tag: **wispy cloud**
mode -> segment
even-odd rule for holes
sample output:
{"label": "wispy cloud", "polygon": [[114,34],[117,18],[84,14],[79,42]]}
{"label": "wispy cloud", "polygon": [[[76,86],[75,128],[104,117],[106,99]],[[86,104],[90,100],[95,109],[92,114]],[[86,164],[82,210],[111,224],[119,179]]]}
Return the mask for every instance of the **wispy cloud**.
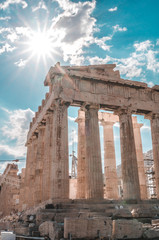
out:
{"label": "wispy cloud", "polygon": [[22,5],[22,8],[26,8],[28,5],[26,1],[22,0],[6,0],[5,2],[1,3],[0,4],[0,9],[6,10],[4,9],[6,9],[11,5],[15,4],[19,4]]}
{"label": "wispy cloud", "polygon": [[141,131],[151,131],[151,127],[144,124],[141,128]]}
{"label": "wispy cloud", "polygon": [[41,1],[40,1],[36,7],[32,7],[32,12],[39,11],[37,10],[42,9],[48,12],[48,9],[46,5],[43,0]]}
{"label": "wispy cloud", "polygon": [[1,132],[2,139],[0,143],[0,153],[6,153],[13,156],[17,157],[21,157],[25,156],[26,150],[25,146],[26,138],[29,126],[29,124],[31,120],[34,115],[34,112],[30,109],[23,110],[21,109],[11,111],[7,109],[3,108],[0,109],[4,110],[7,114],[8,112],[8,120],[1,129],[0,128]]}
{"label": "wispy cloud", "polygon": [[107,55],[105,58],[101,58],[97,56],[93,57],[87,57],[87,59],[90,63],[91,64],[97,64],[116,63],[117,67],[121,74],[122,75],[126,76],[127,78],[142,77],[141,80],[145,82],[151,87],[154,85],[151,81],[146,81],[145,76],[146,71],[149,70],[155,73],[159,73],[159,66],[158,51],[154,50],[154,44],[149,40],[147,40],[143,42],[135,42],[133,46],[134,47],[134,51],[132,53],[131,52],[129,57],[125,58],[119,58],[121,59],[111,57]]}
{"label": "wispy cloud", "polygon": [[125,27],[121,27],[117,24],[118,25],[113,26],[114,32],[119,32],[117,31],[122,32],[128,31],[127,30],[127,28]]}
{"label": "wispy cloud", "polygon": [[108,9],[109,13],[110,12],[118,11],[116,10],[119,8],[116,7]]}
{"label": "wispy cloud", "polygon": [[7,17],[0,17],[0,21],[6,21],[11,19],[11,17],[9,16],[5,16]]}
{"label": "wispy cloud", "polygon": [[24,67],[27,63],[29,61],[21,59],[16,62],[15,63],[16,66],[20,67]]}
{"label": "wispy cloud", "polygon": [[14,48],[16,47],[11,47],[11,45],[7,43],[5,43],[0,49],[0,54],[4,53],[5,52],[11,52],[16,49]]}
{"label": "wispy cloud", "polygon": [[76,118],[69,116],[68,117],[69,120],[74,122],[76,119]]}

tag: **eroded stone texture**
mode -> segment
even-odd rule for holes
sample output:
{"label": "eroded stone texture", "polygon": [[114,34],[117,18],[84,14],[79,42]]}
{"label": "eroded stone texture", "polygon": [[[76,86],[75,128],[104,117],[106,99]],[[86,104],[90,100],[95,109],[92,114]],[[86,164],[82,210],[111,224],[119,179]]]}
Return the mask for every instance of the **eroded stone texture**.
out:
{"label": "eroded stone texture", "polygon": [[131,114],[127,109],[118,111],[119,116],[120,126],[120,130],[121,150],[122,172],[123,188],[123,193],[124,199],[140,199],[140,190],[138,173],[136,152],[134,136],[132,120]]}
{"label": "eroded stone texture", "polygon": [[138,170],[139,179],[140,189],[140,193],[141,199],[147,199],[147,191],[146,180],[144,164],[143,153],[142,147],[142,143],[140,129],[143,125],[144,124],[141,124],[137,123],[137,117],[133,117],[133,126],[134,132],[135,144],[137,160]]}
{"label": "eroded stone texture", "polygon": [[80,110],[78,112],[78,117],[76,120],[76,121],[78,124],[78,159],[77,176],[77,198],[81,199],[86,197],[86,188],[85,190],[86,184],[86,171],[85,167],[86,155],[86,151],[85,128],[85,112]]}
{"label": "eroded stone texture", "polygon": [[[50,185],[51,198],[56,199],[68,198],[68,150],[67,114],[65,103],[69,103],[71,106],[86,107],[86,123],[85,127],[86,131],[86,148],[87,150],[85,155],[86,159],[85,190],[82,186],[83,192],[78,191],[81,198],[84,198],[84,191],[86,191],[86,198],[103,198],[103,186],[101,166],[100,146],[97,111],[92,106],[98,106],[98,110],[100,109],[114,111],[125,108],[132,111],[129,115],[126,111],[125,114],[120,114],[121,127],[121,144],[123,163],[123,178],[125,193],[124,198],[129,199],[139,199],[139,189],[136,158],[135,153],[135,148],[132,124],[131,114],[144,114],[154,113],[155,115],[159,114],[158,106],[159,102],[159,91],[157,86],[150,88],[144,83],[121,79],[118,71],[114,71],[115,65],[113,64],[86,66],[67,66],[61,67],[58,62],[55,66],[50,68],[45,80],[45,86],[49,86],[49,91],[35,115],[31,123],[27,139],[27,144],[32,144],[32,137],[38,130],[39,124],[42,124],[46,117],[48,110],[54,108],[55,120],[52,129],[52,133],[56,137],[52,137],[51,158],[51,170]],[[156,172],[158,172],[158,165],[157,161],[158,151],[157,145],[159,144],[158,139],[157,120],[153,120],[154,144],[154,154],[156,161]],[[110,177],[115,176],[114,159],[112,166],[108,169],[114,173],[106,175]],[[143,198],[143,181],[141,181],[141,198]],[[43,186],[47,185],[44,173],[43,178]],[[35,174],[37,179],[38,168],[36,169]],[[26,170],[26,179],[28,179],[28,170]],[[30,190],[28,184],[26,184],[26,190]],[[80,175],[84,179],[82,169]],[[36,199],[35,205],[41,201]],[[42,180],[38,179],[35,186]],[[44,156],[43,160],[47,158],[49,163],[48,157]],[[156,173],[156,179],[158,179],[158,173]],[[37,145],[37,152],[39,152],[39,148]],[[115,159],[113,155],[109,158]],[[47,146],[45,142],[44,147],[45,149]],[[79,166],[81,161],[79,157]],[[33,162],[28,159],[28,162]],[[30,180],[33,178],[30,175]]]}
{"label": "eroded stone texture", "polygon": [[151,125],[152,141],[153,151],[153,155],[155,170],[156,189],[157,198],[159,199],[159,114],[152,114],[151,117]]}
{"label": "eroded stone texture", "polygon": [[141,223],[136,220],[128,220],[124,219],[126,220],[113,220],[113,228],[112,233],[113,239],[140,239],[142,236],[143,231],[142,227],[142,223]]}
{"label": "eroded stone texture", "polygon": [[111,236],[112,226],[112,220],[108,218],[104,217],[96,217],[92,218],[65,218],[64,221],[64,238],[68,238],[70,233],[73,239],[74,238],[88,238],[92,239],[101,237],[102,238],[106,237],[107,238]]}
{"label": "eroded stone texture", "polygon": [[68,155],[68,122],[67,111],[68,105],[60,101],[56,101],[54,108],[54,113],[52,131],[52,145],[51,162],[52,160],[51,167],[51,198],[54,199],[65,199],[69,198],[69,176]]}
{"label": "eroded stone texture", "polygon": [[104,139],[104,171],[105,175],[106,191],[106,197],[109,199],[118,199],[118,182],[116,168],[115,149],[114,143],[113,126],[115,122],[111,121],[104,121],[104,119],[101,123],[103,127]]}
{"label": "eroded stone texture", "polygon": [[18,166],[15,164],[8,164],[4,172],[1,177],[0,184],[1,188],[0,195],[0,217],[8,215],[12,212],[13,213],[19,210],[19,202],[20,184],[20,180],[18,174],[17,176],[18,170]]}
{"label": "eroded stone texture", "polygon": [[86,198],[91,199],[91,198],[96,199],[104,198],[103,197],[103,179],[102,172],[101,157],[100,140],[99,133],[98,116],[98,112],[99,106],[93,105],[91,105],[87,107],[85,114],[85,123],[86,143]]}
{"label": "eroded stone texture", "polygon": [[32,137],[32,164],[30,167],[30,179],[29,190],[31,202],[30,200],[30,206],[34,206],[35,202],[35,190],[36,186],[35,183],[36,171],[36,167],[37,151],[37,146],[38,138],[37,134],[33,134],[35,135]]}
{"label": "eroded stone texture", "polygon": [[50,176],[51,178],[51,172],[52,168],[51,165],[52,161],[51,160],[52,146],[53,130],[52,132],[53,126],[52,127],[53,119],[53,111],[49,112],[48,112],[46,116],[46,124],[44,140],[44,159],[43,172],[42,189],[42,200],[44,201],[48,200],[51,196],[51,187],[50,185],[51,181]]}
{"label": "eroded stone texture", "polygon": [[39,124],[38,131],[37,148],[36,163],[35,178],[34,199],[36,205],[42,201],[42,179],[43,167],[44,161],[43,163],[44,155],[44,137],[45,127],[42,123],[40,126]]}

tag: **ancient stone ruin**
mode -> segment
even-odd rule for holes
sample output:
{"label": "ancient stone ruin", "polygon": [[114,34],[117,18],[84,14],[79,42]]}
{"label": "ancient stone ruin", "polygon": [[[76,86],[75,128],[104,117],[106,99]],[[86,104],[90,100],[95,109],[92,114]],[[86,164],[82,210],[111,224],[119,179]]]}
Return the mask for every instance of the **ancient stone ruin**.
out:
{"label": "ancient stone ruin", "polygon": [[[80,66],[71,67],[67,66],[61,67],[59,63],[51,67],[44,82],[44,86],[49,86],[49,91],[35,115],[31,123],[26,142],[27,150],[27,159],[25,173],[22,178],[19,196],[19,215],[14,221],[10,222],[10,226],[17,234],[22,235],[42,236],[46,235],[53,239],[150,239],[159,238],[159,214],[159,204],[158,200],[148,200],[146,181],[144,166],[142,146],[140,131],[141,125],[133,114],[143,115],[151,121],[151,127],[155,177],[156,194],[159,199],[159,86],[149,87],[144,83],[121,79],[119,72],[114,70],[115,64]],[[78,150],[77,189],[76,199],[70,200],[69,177],[68,134],[68,106],[80,107],[76,121],[78,125]],[[117,121],[120,125],[121,165],[122,171],[123,199],[119,196],[113,132],[113,126]],[[104,182],[102,169],[99,128],[99,122],[103,126],[104,144]],[[99,110],[110,111],[114,113],[104,112],[99,112]]]}

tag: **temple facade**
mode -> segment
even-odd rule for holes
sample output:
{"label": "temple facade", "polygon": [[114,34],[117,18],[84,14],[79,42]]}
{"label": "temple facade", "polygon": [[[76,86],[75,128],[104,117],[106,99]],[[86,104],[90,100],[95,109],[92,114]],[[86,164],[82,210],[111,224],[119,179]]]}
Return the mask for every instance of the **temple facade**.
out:
{"label": "temple facade", "polygon": [[[64,200],[69,198],[69,178],[68,133],[68,106],[75,106],[80,107],[76,121],[78,124],[78,161],[77,184],[77,199],[104,199],[104,190],[99,129],[99,122],[103,126],[104,146],[104,177],[106,186],[105,193],[106,198],[111,199],[118,199],[118,183],[116,169],[116,164],[113,131],[113,125],[118,121],[120,125],[120,136],[121,158],[123,193],[123,199],[128,200],[134,200],[147,199],[147,192],[140,129],[142,125],[137,122],[137,118],[131,115],[136,114],[143,115],[151,121],[151,126],[153,150],[155,174],[157,199],[159,196],[159,110],[158,106],[159,102],[159,86],[155,86],[150,88],[144,83],[121,79],[118,71],[114,71],[115,65],[113,64],[83,66],[77,67],[61,67],[58,62],[54,67],[51,67],[44,82],[44,86],[49,86],[49,91],[35,115],[31,123],[26,142],[27,150],[27,159],[23,189],[25,195],[22,200],[22,206],[31,207],[49,199]],[[111,111],[114,113],[99,112],[99,110]]]}

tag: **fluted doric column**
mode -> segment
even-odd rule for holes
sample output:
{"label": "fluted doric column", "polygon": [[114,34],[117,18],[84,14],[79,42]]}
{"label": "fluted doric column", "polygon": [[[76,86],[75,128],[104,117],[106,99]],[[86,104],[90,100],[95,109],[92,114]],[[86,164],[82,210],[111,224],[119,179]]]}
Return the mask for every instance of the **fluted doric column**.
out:
{"label": "fluted doric column", "polygon": [[29,173],[31,168],[31,161],[32,157],[31,159],[32,150],[31,152],[32,148],[32,141],[30,140],[27,144],[27,154],[26,163],[25,178],[24,187],[25,185],[24,189],[25,189],[24,193],[25,195],[24,199],[25,198],[24,202],[26,205],[27,207],[29,204],[29,193],[30,195],[29,188],[30,177]]}
{"label": "fluted doric column", "polygon": [[89,199],[102,199],[103,197],[103,182],[102,169],[101,159],[100,138],[99,134],[98,115],[98,111],[99,107],[94,105],[91,105],[86,107],[85,118],[85,123],[86,143],[86,198]]}
{"label": "fluted doric column", "polygon": [[40,124],[38,128],[38,132],[37,147],[36,163],[35,178],[35,188],[34,197],[35,205],[40,203],[42,200],[42,176],[44,160],[44,138],[45,126],[42,124]]}
{"label": "fluted doric column", "polygon": [[151,122],[151,127],[152,141],[153,151],[154,167],[155,173],[156,189],[157,199],[159,199],[159,114],[152,114],[150,118]]}
{"label": "fluted doric column", "polygon": [[104,171],[105,175],[106,191],[106,197],[109,199],[118,199],[118,182],[116,169],[116,165],[115,150],[114,141],[113,128],[114,122],[108,121],[103,121],[105,120],[101,121],[101,125],[103,126],[104,140]]}
{"label": "fluted doric column", "polygon": [[140,191],[140,195],[142,200],[147,199],[147,193],[146,178],[144,164],[143,152],[142,147],[142,143],[140,129],[143,125],[144,124],[137,123],[137,117],[133,117],[133,125],[135,141],[136,154],[137,158],[138,172],[139,177]]}
{"label": "fluted doric column", "polygon": [[85,163],[86,159],[86,148],[85,143],[86,145],[85,134],[85,112],[80,110],[78,112],[78,117],[76,120],[76,121],[78,124],[78,158],[77,175],[77,199],[82,199],[86,197],[85,191],[86,179]]}
{"label": "fluted doric column", "polygon": [[51,162],[51,193],[51,198],[54,199],[68,199],[69,197],[69,172],[68,151],[68,118],[67,113],[68,105],[64,103],[63,103],[59,100],[57,100],[54,104],[53,122],[52,129],[52,141]]}
{"label": "fluted doric column", "polygon": [[31,161],[29,173],[30,177],[29,186],[29,206],[34,206],[34,191],[36,187],[35,184],[35,176],[36,164],[37,148],[37,135],[33,135],[35,136],[32,136],[32,140],[31,155]]}
{"label": "fluted doric column", "polygon": [[51,178],[50,180],[51,172],[51,161],[52,141],[52,133],[53,133],[52,129],[53,115],[53,111],[49,110],[52,112],[48,112],[46,115],[46,125],[44,139],[44,159],[43,174],[42,191],[42,197],[43,201],[50,199],[51,195],[50,196],[51,188]]}
{"label": "fluted doric column", "polygon": [[128,109],[122,109],[118,111],[120,126],[120,131],[121,151],[121,160],[122,170],[123,190],[123,195],[124,199],[130,199],[139,200],[140,198],[140,190],[138,173],[137,160],[136,153],[134,136],[132,120],[131,113]]}

